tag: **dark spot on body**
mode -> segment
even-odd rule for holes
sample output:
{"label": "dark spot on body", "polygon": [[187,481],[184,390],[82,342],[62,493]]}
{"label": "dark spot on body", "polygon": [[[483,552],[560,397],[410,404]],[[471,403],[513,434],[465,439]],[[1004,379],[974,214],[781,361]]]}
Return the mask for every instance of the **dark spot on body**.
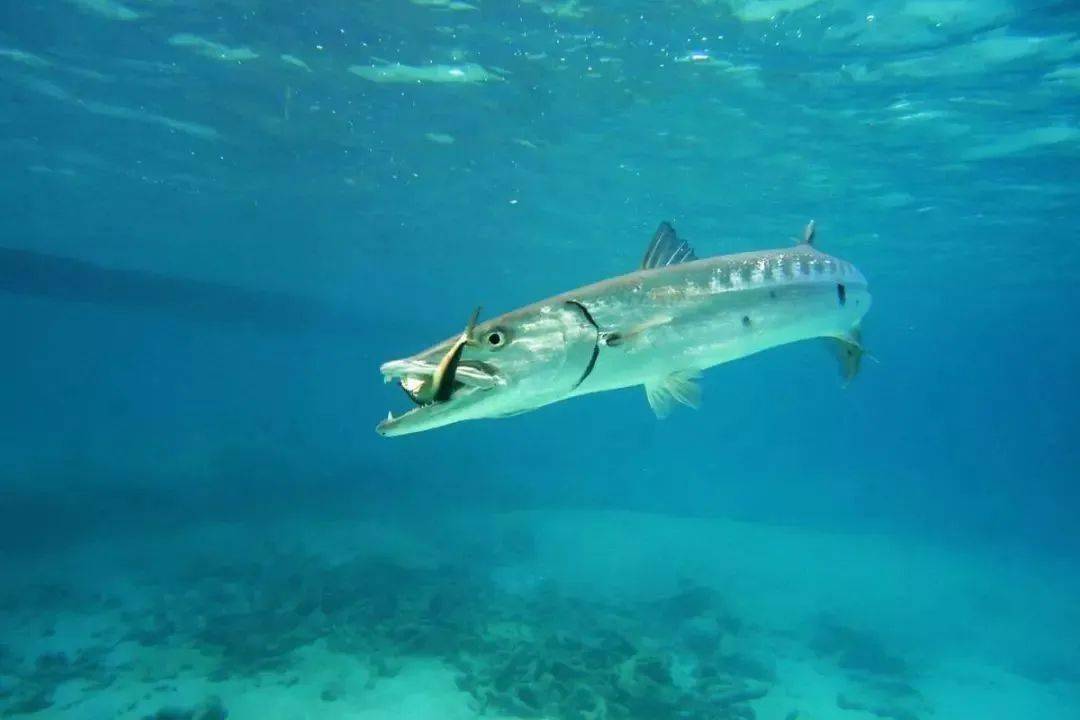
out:
{"label": "dark spot on body", "polygon": [[777,296],[776,297],[776,292],[772,290],[769,291],[769,296],[771,299],[775,299]]}
{"label": "dark spot on body", "polygon": [[844,284],[837,283],[837,295],[839,304],[843,307],[846,303],[846,288]]}
{"label": "dark spot on body", "polygon": [[751,326],[751,321],[749,317],[750,316],[743,316],[742,319],[742,324],[744,328],[750,328]]}

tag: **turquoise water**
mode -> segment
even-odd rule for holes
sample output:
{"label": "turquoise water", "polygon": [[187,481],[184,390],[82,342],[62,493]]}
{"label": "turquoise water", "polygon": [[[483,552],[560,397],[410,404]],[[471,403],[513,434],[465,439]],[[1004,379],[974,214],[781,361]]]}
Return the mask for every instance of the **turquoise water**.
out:
{"label": "turquoise water", "polygon": [[[1072,309],[1080,264],[1080,13],[1072,3],[1007,0],[735,0],[607,3],[570,0],[368,1],[37,0],[0,5],[0,313],[6,330],[0,360],[0,715],[30,718],[698,720],[1080,718],[1080,541],[1076,534],[1080,349]],[[376,436],[375,423],[409,404],[378,367],[459,332],[476,304],[488,317],[636,267],[657,223],[668,219],[702,256],[789,246],[813,217],[820,249],[857,265],[875,297],[862,334],[873,359],[847,388],[816,341],[785,346],[707,371],[701,407],[656,420],[639,388],[587,396],[504,420],[469,422],[399,439]]]}

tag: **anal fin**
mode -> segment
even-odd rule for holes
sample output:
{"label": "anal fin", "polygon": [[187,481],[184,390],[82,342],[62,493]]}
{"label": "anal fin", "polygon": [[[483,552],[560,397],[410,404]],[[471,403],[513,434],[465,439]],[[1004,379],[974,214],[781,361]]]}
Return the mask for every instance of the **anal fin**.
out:
{"label": "anal fin", "polygon": [[701,390],[696,381],[700,376],[696,370],[684,370],[674,372],[663,378],[645,383],[645,389],[648,401],[656,416],[661,419],[668,416],[676,403],[682,404],[695,409],[699,408],[701,403]]}
{"label": "anal fin", "polygon": [[824,339],[833,355],[838,359],[840,376],[844,381],[845,386],[853,380],[859,372],[863,356],[867,354],[861,342],[861,333],[859,328],[853,328],[845,337],[832,337]]}

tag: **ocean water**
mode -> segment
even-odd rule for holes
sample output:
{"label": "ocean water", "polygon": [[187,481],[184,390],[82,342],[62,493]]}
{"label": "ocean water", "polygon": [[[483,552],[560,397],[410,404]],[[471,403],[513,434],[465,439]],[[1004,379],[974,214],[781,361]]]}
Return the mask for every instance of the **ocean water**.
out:
{"label": "ocean water", "polygon": [[[70,720],[512,720],[1064,720],[1080,717],[1079,345],[1074,308],[1080,267],[1080,9],[1066,0],[700,0],[603,2],[599,0],[28,0],[0,3],[0,350],[0,717]],[[658,222],[670,220],[701,257],[791,245],[814,218],[819,249],[857,265],[875,298],[861,328],[871,357],[846,387],[819,342],[789,344],[705,372],[702,405],[657,421],[639,388],[589,395],[508,419],[466,422],[406,437],[380,438],[374,424],[410,404],[378,367],[460,332],[475,305],[488,317],[636,267]]]}

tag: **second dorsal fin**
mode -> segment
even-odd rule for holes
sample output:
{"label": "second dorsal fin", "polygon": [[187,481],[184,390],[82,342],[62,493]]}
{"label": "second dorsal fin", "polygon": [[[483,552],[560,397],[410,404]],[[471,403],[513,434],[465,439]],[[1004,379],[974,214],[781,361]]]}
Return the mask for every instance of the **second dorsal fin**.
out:
{"label": "second dorsal fin", "polygon": [[660,223],[646,251],[640,269],[652,269],[692,261],[697,259],[691,246],[684,241],[679,240],[673,227],[669,222],[664,221]]}

